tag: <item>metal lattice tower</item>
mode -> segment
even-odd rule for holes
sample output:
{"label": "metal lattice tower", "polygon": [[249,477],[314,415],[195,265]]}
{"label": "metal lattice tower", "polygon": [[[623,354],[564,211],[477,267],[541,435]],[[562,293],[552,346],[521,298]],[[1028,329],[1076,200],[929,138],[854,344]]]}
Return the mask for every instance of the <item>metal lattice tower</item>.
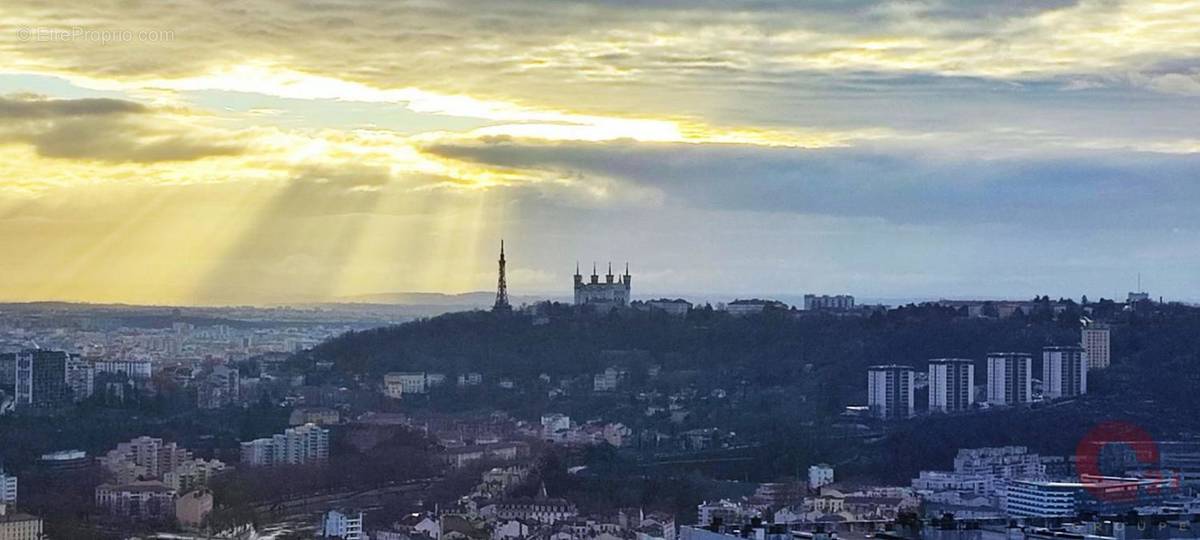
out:
{"label": "metal lattice tower", "polygon": [[508,297],[506,281],[506,264],[503,238],[501,242],[500,256],[498,262],[498,282],[495,302],[493,307],[493,311],[498,312],[506,312],[511,311],[511,307]]}

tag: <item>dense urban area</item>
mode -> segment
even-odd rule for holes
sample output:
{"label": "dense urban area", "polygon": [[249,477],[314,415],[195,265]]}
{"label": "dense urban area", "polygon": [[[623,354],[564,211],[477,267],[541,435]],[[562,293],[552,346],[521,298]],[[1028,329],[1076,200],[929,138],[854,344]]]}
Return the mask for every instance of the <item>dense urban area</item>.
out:
{"label": "dense urban area", "polygon": [[1132,292],[1124,299],[941,300],[900,306],[857,305],[853,297],[807,295],[800,307],[767,298],[701,305],[681,299],[634,300],[630,274],[574,276],[574,301],[510,304],[503,278],[493,306],[435,315],[379,304],[267,308],[171,308],[17,303],[0,308],[0,538],[290,538],[397,539],[638,538],[879,536],[920,529],[979,532],[1021,520],[1061,534],[1186,523],[1199,511],[1200,445],[1196,426],[1200,309]]}

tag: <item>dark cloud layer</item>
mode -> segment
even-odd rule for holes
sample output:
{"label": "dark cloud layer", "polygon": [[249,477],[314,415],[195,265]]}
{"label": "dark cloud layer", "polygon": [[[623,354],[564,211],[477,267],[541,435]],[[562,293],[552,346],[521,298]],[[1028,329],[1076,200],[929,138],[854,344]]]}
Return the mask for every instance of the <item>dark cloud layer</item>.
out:
{"label": "dark cloud layer", "polygon": [[1200,156],[1139,153],[1079,152],[1063,156],[1025,157],[1018,159],[985,159],[933,157],[914,153],[835,149],[806,150],[725,145],[602,143],[526,144],[498,139],[477,144],[435,145],[426,150],[437,155],[499,166],[556,171],[585,183],[590,176],[622,179],[634,185],[658,189],[665,193],[668,203],[711,209],[761,211],[885,219],[898,224],[1000,224],[1071,229],[1079,227],[1197,227],[1193,202],[1200,199]]}
{"label": "dark cloud layer", "polygon": [[239,142],[218,139],[213,133],[187,126],[137,102],[112,99],[52,99],[31,95],[0,96],[0,143],[31,145],[43,157],[114,162],[138,162],[185,161],[214,156],[237,155],[245,150]]}
{"label": "dark cloud layer", "polygon": [[18,95],[14,96],[0,96],[0,119],[19,119],[65,117],[94,116],[144,113],[149,110],[146,106],[132,101],[104,98],[70,99],[50,99],[33,95]]}

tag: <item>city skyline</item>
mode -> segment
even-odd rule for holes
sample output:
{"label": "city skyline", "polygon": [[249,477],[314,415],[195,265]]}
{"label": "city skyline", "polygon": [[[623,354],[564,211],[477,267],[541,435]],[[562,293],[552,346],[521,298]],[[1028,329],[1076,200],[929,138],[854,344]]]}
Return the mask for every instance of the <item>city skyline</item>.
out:
{"label": "city skyline", "polygon": [[167,8],[114,2],[9,2],[0,11],[0,240],[9,252],[0,301],[54,300],[177,305],[236,305],[339,300],[361,295],[414,291],[454,293],[494,290],[496,241],[509,238],[511,294],[566,292],[575,260],[631,261],[642,293],[746,295],[848,293],[865,298],[1030,297],[1036,294],[1123,298],[1141,271],[1154,298],[1198,300],[1197,183],[1200,8],[1195,2],[1070,1],[985,7],[947,0],[900,4],[747,2],[732,8],[715,3],[611,4],[574,2],[301,5],[264,2],[231,10],[192,0]]}

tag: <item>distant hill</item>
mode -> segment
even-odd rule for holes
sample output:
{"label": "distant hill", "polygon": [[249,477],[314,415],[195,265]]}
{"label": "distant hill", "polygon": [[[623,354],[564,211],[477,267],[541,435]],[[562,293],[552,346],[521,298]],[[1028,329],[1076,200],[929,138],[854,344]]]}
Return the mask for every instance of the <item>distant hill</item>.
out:
{"label": "distant hill", "polygon": [[[485,291],[474,291],[454,294],[423,292],[404,292],[382,293],[349,296],[340,298],[335,303],[393,304],[398,305],[441,306],[461,307],[467,309],[478,309],[492,306],[496,296],[495,292]],[[548,296],[510,296],[510,303],[517,305],[525,303],[533,303],[548,300],[562,300],[566,298],[557,298]]]}

